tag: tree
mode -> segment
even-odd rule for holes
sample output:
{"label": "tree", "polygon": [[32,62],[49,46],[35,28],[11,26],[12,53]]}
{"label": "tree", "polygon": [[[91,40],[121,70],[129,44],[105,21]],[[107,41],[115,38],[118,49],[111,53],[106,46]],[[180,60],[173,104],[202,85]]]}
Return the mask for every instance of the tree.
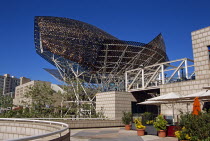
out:
{"label": "tree", "polygon": [[0,108],[12,108],[13,104],[13,100],[11,96],[3,95],[3,92],[1,88],[0,89]]}
{"label": "tree", "polygon": [[11,108],[13,105],[13,101],[12,97],[8,96],[0,95],[0,108]]}
{"label": "tree", "polygon": [[39,117],[53,116],[54,112],[54,104],[56,101],[57,97],[54,95],[58,94],[52,90],[51,87],[45,84],[38,84],[31,87],[30,86],[28,93],[27,91],[24,97],[27,98],[23,101],[21,102],[24,103],[26,106],[30,107],[31,112],[33,112],[34,116]]}

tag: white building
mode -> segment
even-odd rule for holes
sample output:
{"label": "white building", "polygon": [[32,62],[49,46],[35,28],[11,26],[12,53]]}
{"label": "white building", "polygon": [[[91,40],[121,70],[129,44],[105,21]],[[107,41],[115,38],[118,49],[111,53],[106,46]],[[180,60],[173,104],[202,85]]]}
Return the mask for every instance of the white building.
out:
{"label": "white building", "polygon": [[[43,81],[36,80],[32,81],[28,81],[30,82],[25,81],[25,83],[21,83],[21,85],[17,86],[15,92],[15,98],[13,100],[13,105],[18,106],[25,106],[23,102],[28,102],[26,103],[31,104],[32,100],[31,98],[26,98],[25,95],[30,89],[30,87],[36,86],[38,85],[42,85],[46,84],[45,85],[50,87],[56,92],[60,91],[62,93],[64,92],[62,88],[59,86],[55,84],[51,84],[51,82]],[[59,105],[61,101],[61,97],[57,97],[56,103],[53,104],[55,105]],[[55,94],[54,96],[56,96]]]}

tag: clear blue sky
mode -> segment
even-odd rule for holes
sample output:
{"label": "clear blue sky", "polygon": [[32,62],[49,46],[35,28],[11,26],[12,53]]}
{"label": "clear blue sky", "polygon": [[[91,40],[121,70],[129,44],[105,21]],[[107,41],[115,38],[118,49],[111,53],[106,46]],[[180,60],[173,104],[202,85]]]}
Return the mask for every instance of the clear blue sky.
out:
{"label": "clear blue sky", "polygon": [[34,16],[53,16],[70,18],[82,21],[96,26],[104,30],[120,39],[125,40],[136,41],[146,43],[153,39],[157,35],[161,32],[163,34],[165,41],[168,55],[170,60],[178,59],[186,57],[193,59],[191,37],[191,32],[205,27],[210,26],[210,0],[132,0],[1,0],[0,3],[0,75],[8,73],[17,77],[25,76],[34,80],[42,80],[56,82],[53,77],[41,68],[55,68],[38,55],[35,52],[33,32],[34,21]]}

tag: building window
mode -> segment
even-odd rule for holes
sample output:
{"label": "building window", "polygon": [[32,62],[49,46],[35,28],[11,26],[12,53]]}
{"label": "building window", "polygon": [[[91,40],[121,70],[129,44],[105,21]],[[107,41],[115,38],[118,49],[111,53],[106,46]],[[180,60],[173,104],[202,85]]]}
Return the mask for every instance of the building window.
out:
{"label": "building window", "polygon": [[208,48],[209,56],[210,58],[210,45],[208,45],[207,48]]}

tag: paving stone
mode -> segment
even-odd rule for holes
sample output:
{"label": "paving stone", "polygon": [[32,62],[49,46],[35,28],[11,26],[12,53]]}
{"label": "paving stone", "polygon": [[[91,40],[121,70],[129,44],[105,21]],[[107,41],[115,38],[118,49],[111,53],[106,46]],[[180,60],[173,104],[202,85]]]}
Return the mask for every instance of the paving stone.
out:
{"label": "paving stone", "polygon": [[71,133],[73,133],[71,137],[71,141],[178,141],[178,139],[173,137],[169,137],[161,138],[157,136],[149,135],[141,136],[137,136],[137,134],[135,130],[124,130],[124,128],[97,128],[93,129],[83,129],[71,130]]}

